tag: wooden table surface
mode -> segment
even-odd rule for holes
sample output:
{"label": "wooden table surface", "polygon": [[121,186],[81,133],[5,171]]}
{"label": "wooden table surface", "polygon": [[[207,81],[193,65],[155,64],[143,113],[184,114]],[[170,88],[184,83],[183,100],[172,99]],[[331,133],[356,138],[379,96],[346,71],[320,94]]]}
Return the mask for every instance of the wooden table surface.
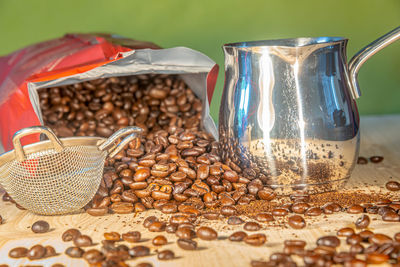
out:
{"label": "wooden table surface", "polygon": [[[169,242],[163,249],[172,249],[177,257],[175,260],[161,262],[156,259],[155,248],[151,243],[151,239],[158,233],[150,233],[142,227],[142,219],[158,212],[153,210],[138,214],[118,215],[109,215],[101,217],[93,217],[84,213],[64,216],[41,216],[17,209],[13,204],[0,201],[0,214],[5,222],[0,227],[0,263],[6,263],[11,266],[32,265],[50,266],[55,263],[62,263],[67,266],[87,266],[83,260],[73,259],[62,253],[71,243],[65,243],[61,241],[61,234],[70,227],[79,228],[82,233],[90,235],[96,243],[101,242],[104,231],[116,231],[120,233],[135,230],[142,231],[145,240],[139,244],[150,246],[152,252],[150,256],[127,261],[130,265],[134,266],[141,262],[151,262],[155,266],[249,266],[251,259],[267,259],[271,253],[282,250],[282,243],[284,239],[301,238],[314,245],[317,237],[322,235],[333,234],[340,228],[354,225],[354,222],[359,215],[340,213],[329,215],[325,218],[308,221],[307,229],[297,230],[288,228],[270,227],[265,224],[260,232],[264,232],[267,236],[268,240],[266,244],[260,247],[253,247],[242,243],[230,242],[227,238],[233,231],[242,230],[242,226],[228,226],[225,222],[205,221],[204,224],[211,225],[218,230],[220,240],[212,241],[206,241],[198,240],[199,249],[195,251],[185,251],[177,247],[175,235],[164,233]],[[361,148],[360,155],[365,156],[382,155],[386,158],[379,164],[357,165],[349,181],[344,190],[350,190],[355,187],[359,189],[386,192],[383,186],[389,179],[400,180],[400,115],[393,115],[389,116],[373,116],[361,118]],[[45,245],[52,245],[60,255],[42,260],[32,261],[25,259],[12,259],[8,257],[9,250],[18,246],[29,247],[38,243]],[[380,220],[374,220],[375,215],[370,215],[372,221],[370,227],[372,231],[392,235],[400,230],[400,224],[384,222]],[[43,218],[50,223],[51,231],[44,234],[36,234],[31,231],[30,227],[32,223]],[[396,193],[395,197],[400,198],[400,193]],[[165,215],[160,214],[164,219]]]}

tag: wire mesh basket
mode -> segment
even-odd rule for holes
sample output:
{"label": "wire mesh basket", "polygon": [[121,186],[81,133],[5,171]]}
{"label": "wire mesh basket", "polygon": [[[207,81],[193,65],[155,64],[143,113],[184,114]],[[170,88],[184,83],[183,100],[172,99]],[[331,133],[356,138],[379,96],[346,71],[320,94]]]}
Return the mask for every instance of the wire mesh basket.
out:
{"label": "wire mesh basket", "polygon": [[[51,129],[41,126],[35,126],[19,130],[13,137],[14,150],[5,153],[0,156],[0,183],[8,193],[18,204],[31,211],[39,214],[52,215],[69,213],[81,209],[92,199],[99,187],[102,177],[105,160],[107,156],[113,157],[127,144],[138,136],[142,129],[137,127],[127,127],[116,132],[107,139],[96,137],[73,137],[58,139]],[[20,139],[24,136],[36,133],[43,133],[50,139],[22,147]],[[115,142],[125,135],[129,135],[116,146]]]}

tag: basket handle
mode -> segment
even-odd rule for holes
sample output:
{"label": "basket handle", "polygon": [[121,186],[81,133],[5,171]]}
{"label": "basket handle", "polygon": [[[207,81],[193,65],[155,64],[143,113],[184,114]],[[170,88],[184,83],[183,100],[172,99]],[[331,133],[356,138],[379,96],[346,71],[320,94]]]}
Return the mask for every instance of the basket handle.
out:
{"label": "basket handle", "polygon": [[123,136],[128,135],[127,137],[122,140],[119,144],[110,151],[109,152],[109,157],[113,157],[114,156],[124,148],[126,144],[127,144],[134,139],[140,134],[143,132],[143,129],[139,127],[134,126],[131,126],[120,129],[109,137],[106,141],[102,143],[99,147],[100,150],[103,151],[108,148],[115,143],[115,141]]}
{"label": "basket handle", "polygon": [[25,160],[25,154],[23,148],[21,144],[20,139],[25,136],[38,133],[46,135],[52,143],[54,147],[54,149],[58,152],[62,151],[64,147],[53,131],[50,128],[42,126],[34,126],[26,128],[25,128],[18,131],[13,135],[13,137],[12,141],[15,149],[16,159],[21,162]]}

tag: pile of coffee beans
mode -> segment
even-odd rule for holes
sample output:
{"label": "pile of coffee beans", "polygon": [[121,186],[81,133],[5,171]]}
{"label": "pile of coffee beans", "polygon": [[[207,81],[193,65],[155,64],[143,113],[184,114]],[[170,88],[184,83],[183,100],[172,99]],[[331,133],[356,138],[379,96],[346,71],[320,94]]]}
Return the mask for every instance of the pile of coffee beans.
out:
{"label": "pile of coffee beans", "polygon": [[141,127],[147,132],[154,132],[171,126],[182,127],[186,129],[197,129],[200,125],[202,106],[201,102],[181,79],[173,75],[137,75],[135,76],[115,77],[95,80],[58,87],[38,89],[39,99],[45,125],[51,127],[60,137],[77,136],[100,136],[107,137],[120,128],[130,125],[135,125]]}

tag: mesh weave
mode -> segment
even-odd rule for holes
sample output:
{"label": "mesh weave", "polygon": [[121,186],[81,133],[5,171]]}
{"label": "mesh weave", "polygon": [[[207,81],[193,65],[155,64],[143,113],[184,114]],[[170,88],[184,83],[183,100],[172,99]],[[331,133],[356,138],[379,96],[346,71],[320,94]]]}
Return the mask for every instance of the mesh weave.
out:
{"label": "mesh weave", "polygon": [[25,208],[38,214],[51,215],[69,213],[77,210],[83,207],[92,199],[100,184],[107,152],[101,151],[95,146],[73,146],[71,147],[65,147],[61,152],[57,152],[53,149],[44,150],[26,155],[26,160],[22,162],[15,160],[9,162],[0,167],[0,179],[3,186],[12,198],[19,204]]}

